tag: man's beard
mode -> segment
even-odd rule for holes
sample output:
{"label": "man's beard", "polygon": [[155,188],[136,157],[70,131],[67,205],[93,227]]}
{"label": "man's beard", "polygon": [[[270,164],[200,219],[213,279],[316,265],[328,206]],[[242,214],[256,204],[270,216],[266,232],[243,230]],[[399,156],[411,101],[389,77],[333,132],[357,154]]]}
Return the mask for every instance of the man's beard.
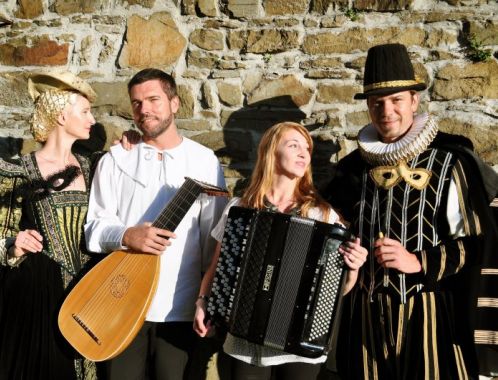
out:
{"label": "man's beard", "polygon": [[146,138],[153,139],[159,136],[165,131],[168,129],[171,124],[173,120],[173,114],[170,114],[168,118],[161,121],[152,129],[147,129],[143,127],[142,126],[145,120],[148,119],[153,118],[158,119],[154,117],[142,118],[141,119],[138,124],[138,127]]}

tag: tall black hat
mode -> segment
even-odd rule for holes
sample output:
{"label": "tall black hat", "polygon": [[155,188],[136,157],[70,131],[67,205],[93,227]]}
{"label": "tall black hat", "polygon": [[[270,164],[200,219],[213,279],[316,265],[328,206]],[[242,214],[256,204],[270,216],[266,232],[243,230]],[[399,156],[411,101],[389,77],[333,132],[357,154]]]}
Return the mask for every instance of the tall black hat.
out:
{"label": "tall black hat", "polygon": [[408,90],[414,90],[418,91],[426,89],[426,84],[422,81],[415,78],[413,67],[406,48],[403,44],[385,44],[372,47],[368,51],[365,67],[363,93],[358,93],[353,97],[356,99],[365,99],[371,95],[385,95]]}

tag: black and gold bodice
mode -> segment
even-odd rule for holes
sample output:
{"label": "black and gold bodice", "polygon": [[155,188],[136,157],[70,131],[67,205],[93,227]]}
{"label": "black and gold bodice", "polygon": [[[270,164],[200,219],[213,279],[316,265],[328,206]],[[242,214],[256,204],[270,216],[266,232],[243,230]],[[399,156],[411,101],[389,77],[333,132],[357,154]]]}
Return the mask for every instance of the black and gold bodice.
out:
{"label": "black and gold bodice", "polygon": [[[1,252],[9,237],[14,238],[19,230],[36,229],[43,237],[43,254],[47,256],[60,265],[64,281],[66,285],[81,269],[89,257],[84,253],[83,230],[87,211],[88,199],[88,191],[57,191],[58,187],[43,179],[36,162],[34,153],[22,156],[19,160],[8,162],[0,160],[0,238],[2,242],[0,246],[0,258],[5,262],[5,252]],[[77,156],[85,181],[87,189],[89,188],[89,161],[81,156]],[[61,172],[57,177],[64,180],[65,173]]]}

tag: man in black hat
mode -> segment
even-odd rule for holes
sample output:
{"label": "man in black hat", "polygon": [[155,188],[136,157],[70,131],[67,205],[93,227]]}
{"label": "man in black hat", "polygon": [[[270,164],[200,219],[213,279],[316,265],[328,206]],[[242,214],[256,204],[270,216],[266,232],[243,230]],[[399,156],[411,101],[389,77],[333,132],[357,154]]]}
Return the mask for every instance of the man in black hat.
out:
{"label": "man in black hat", "polygon": [[[346,299],[338,346],[338,365],[344,379],[462,379],[477,377],[477,361],[473,339],[476,320],[475,310],[476,296],[468,281],[472,278],[478,278],[484,250],[493,235],[489,203],[498,193],[498,176],[472,153],[472,145],[468,139],[439,132],[436,120],[427,114],[417,114],[419,95],[417,91],[425,89],[427,85],[415,78],[406,47],[400,44],[373,46],[368,52],[364,78],[364,93],[356,94],[355,99],[366,99],[371,122],[360,131],[358,138],[359,148],[339,162],[335,176],[325,193],[330,203],[342,212],[369,251],[369,257],[357,275],[355,288]],[[485,171],[489,186],[485,187],[479,168]],[[484,343],[491,343],[496,335],[490,334],[482,339]]]}

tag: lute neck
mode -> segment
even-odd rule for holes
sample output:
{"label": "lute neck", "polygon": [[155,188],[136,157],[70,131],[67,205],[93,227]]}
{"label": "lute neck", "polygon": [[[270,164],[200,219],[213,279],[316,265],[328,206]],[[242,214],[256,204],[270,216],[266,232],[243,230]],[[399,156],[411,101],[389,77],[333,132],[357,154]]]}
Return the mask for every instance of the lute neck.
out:
{"label": "lute neck", "polygon": [[187,177],[185,181],[173,197],[165,207],[160,214],[152,224],[155,227],[171,231],[175,230],[199,195],[203,192],[202,186],[190,178]]}

